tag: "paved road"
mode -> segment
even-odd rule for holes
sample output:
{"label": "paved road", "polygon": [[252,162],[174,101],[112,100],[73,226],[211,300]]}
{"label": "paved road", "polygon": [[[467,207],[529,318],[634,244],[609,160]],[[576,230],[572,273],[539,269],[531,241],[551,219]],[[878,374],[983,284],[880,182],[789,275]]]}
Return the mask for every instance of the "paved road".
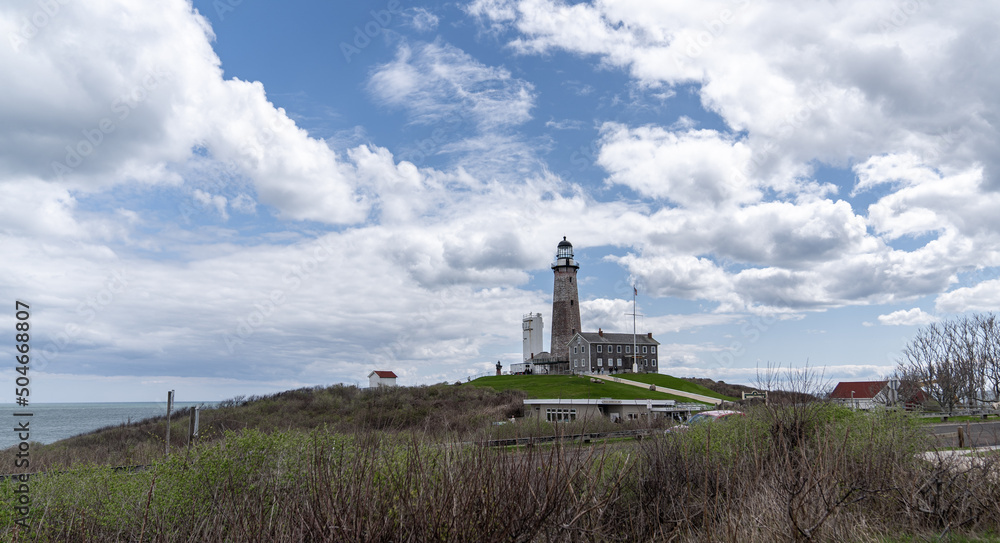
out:
{"label": "paved road", "polygon": [[931,425],[929,428],[936,437],[939,445],[945,447],[952,447],[957,446],[957,435],[958,427],[961,426],[966,433],[966,447],[970,446],[969,436],[971,436],[973,446],[989,446],[1000,445],[1000,421],[994,420],[986,422],[956,423],[942,423]]}

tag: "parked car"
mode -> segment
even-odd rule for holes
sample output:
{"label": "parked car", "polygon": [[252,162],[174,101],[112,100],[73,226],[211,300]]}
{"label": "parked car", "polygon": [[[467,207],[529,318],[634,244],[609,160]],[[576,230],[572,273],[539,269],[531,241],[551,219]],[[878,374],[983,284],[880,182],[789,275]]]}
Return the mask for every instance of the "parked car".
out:
{"label": "parked car", "polygon": [[713,410],[700,412],[694,415],[687,421],[687,425],[698,424],[717,421],[728,417],[741,416],[741,417],[746,415],[742,412],[729,410]]}
{"label": "parked car", "polygon": [[692,416],[683,424],[671,428],[667,431],[681,431],[688,430],[689,426],[715,422],[723,419],[735,417],[745,417],[745,413],[732,410],[713,410],[711,411],[704,411],[697,413]]}

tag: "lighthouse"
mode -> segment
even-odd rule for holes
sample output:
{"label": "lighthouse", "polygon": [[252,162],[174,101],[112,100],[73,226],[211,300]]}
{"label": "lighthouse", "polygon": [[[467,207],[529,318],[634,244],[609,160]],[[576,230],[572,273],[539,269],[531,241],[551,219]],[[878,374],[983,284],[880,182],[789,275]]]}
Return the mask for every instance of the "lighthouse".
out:
{"label": "lighthouse", "polygon": [[577,273],[579,266],[574,260],[573,245],[564,237],[557,247],[556,261],[551,265],[554,275],[551,345],[550,350],[553,360],[569,360],[569,348],[568,344],[574,334],[581,332],[581,321],[579,305],[577,282]]}

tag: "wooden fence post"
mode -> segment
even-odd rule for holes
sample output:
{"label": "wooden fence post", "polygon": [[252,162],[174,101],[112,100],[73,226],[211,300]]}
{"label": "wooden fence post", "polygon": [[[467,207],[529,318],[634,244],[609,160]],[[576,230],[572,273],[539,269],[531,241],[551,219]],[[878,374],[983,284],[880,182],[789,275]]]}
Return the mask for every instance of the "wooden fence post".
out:
{"label": "wooden fence post", "polygon": [[170,449],[170,434],[171,412],[173,404],[174,395],[174,391],[168,391],[167,408],[167,418],[166,441],[166,455],[169,455]]}
{"label": "wooden fence post", "polygon": [[199,428],[199,407],[196,406],[192,408],[189,424],[188,449],[190,449],[192,441],[197,437]]}

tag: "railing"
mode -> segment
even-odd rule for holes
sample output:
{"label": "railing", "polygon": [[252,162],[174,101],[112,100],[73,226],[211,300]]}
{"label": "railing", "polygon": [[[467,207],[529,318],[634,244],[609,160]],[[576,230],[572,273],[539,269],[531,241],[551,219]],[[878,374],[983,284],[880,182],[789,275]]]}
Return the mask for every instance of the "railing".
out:
{"label": "railing", "polygon": [[[473,375],[467,376],[466,381],[467,382],[483,377],[490,376],[495,376],[497,372],[493,371],[488,371]],[[500,375],[510,375],[510,371],[503,371]]]}
{"label": "railing", "polygon": [[641,439],[654,433],[666,433],[662,430],[653,430],[644,429],[640,430],[631,430],[608,432],[601,432],[581,434],[534,436],[532,437],[510,438],[500,438],[477,442],[488,447],[503,447],[521,445],[531,445],[561,441],[580,441],[584,443],[588,443],[592,440],[599,439],[609,439],[633,437],[637,439]]}

